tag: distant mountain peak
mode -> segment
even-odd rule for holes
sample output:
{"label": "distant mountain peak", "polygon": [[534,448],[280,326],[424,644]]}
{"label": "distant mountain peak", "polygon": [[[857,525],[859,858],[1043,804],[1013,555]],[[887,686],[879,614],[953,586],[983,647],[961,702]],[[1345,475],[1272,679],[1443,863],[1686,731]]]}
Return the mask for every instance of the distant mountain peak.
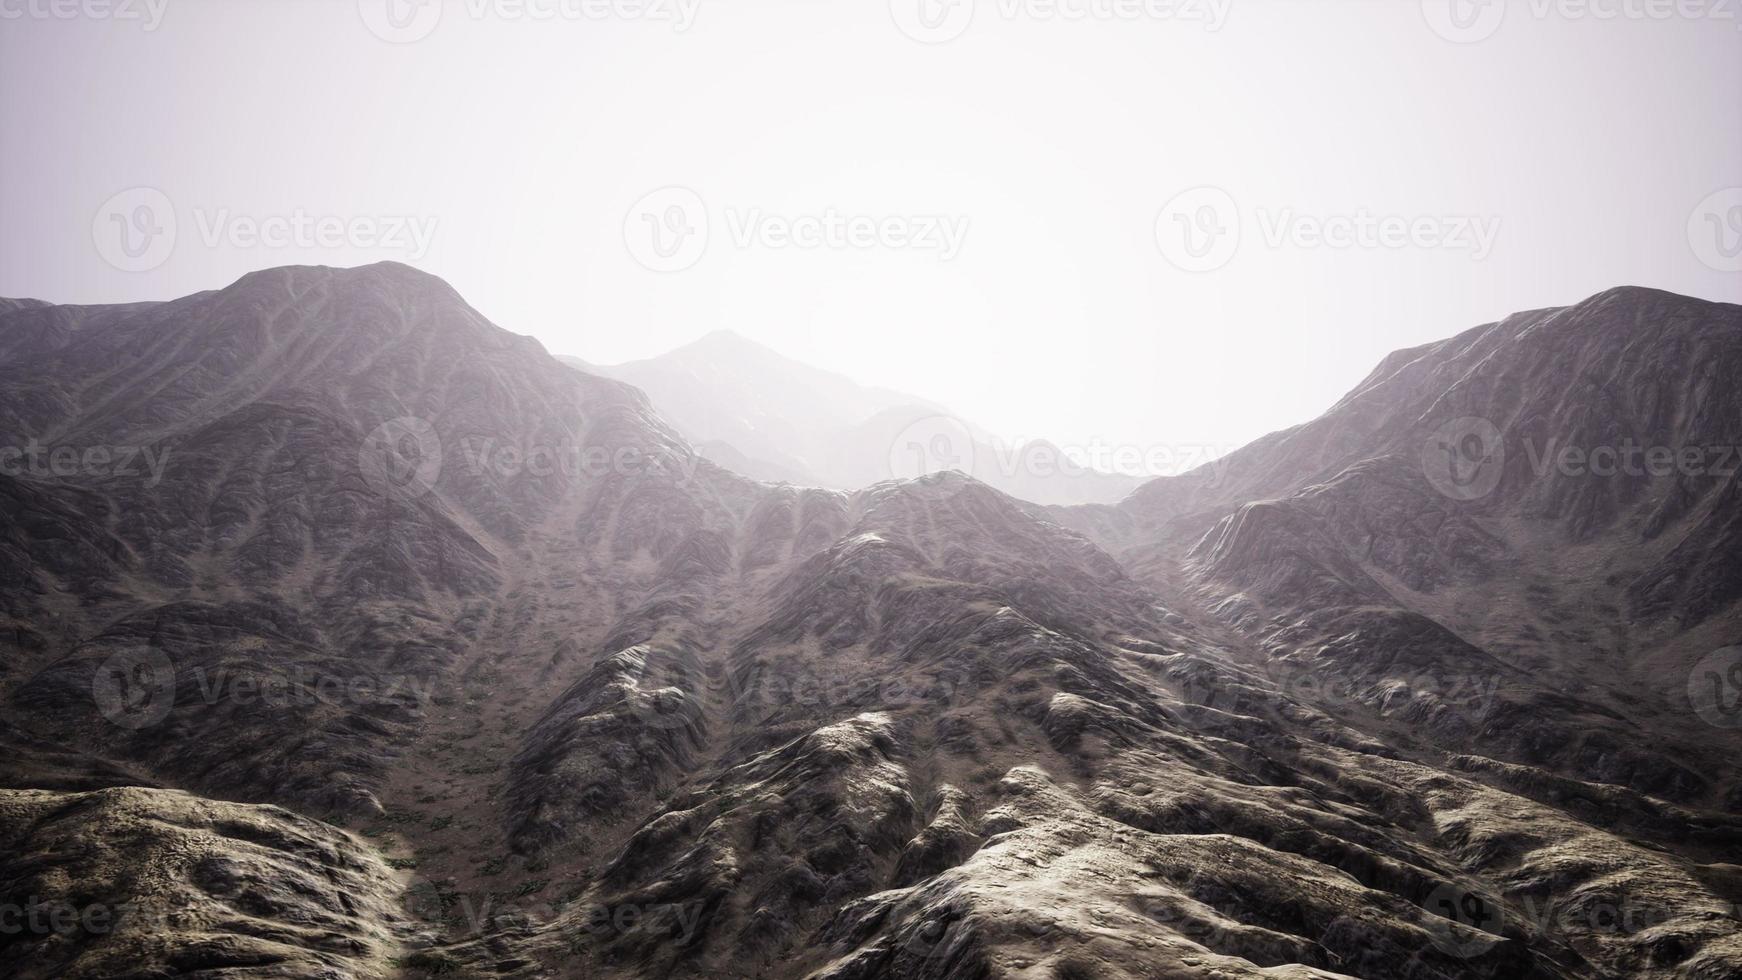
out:
{"label": "distant mountain peak", "polygon": [[717,328],[706,333],[696,341],[697,344],[742,346],[747,347],[753,347],[766,350],[765,346],[755,342],[736,331],[729,328]]}
{"label": "distant mountain peak", "polygon": [[753,359],[764,363],[797,366],[803,364],[767,345],[729,328],[719,328],[711,331],[658,357],[646,360],[679,359],[690,357]]}
{"label": "distant mountain peak", "polygon": [[[1114,503],[1138,484],[1138,477],[1099,472],[1063,473],[1058,465],[1066,455],[1051,442],[1035,441],[1011,452],[992,435],[955,415],[943,406],[911,394],[861,384],[850,377],[797,360],[730,329],[717,329],[663,355],[592,370],[643,389],[659,412],[695,447],[727,467],[760,480],[845,490],[865,488],[896,475],[891,461],[895,445],[911,427],[946,417],[975,444],[972,456],[983,462],[974,474],[999,490],[1039,504]],[[1041,461],[1005,474],[992,462],[1001,457]]]}

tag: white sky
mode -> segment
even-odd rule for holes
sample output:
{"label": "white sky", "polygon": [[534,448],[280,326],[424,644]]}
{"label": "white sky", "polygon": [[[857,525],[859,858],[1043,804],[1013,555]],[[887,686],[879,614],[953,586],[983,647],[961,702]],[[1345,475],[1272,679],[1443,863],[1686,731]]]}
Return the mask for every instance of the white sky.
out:
{"label": "white sky", "polygon": [[[943,44],[920,44],[898,29],[918,0],[700,0],[688,31],[648,18],[525,17],[515,0],[452,0],[426,38],[392,45],[369,31],[384,0],[162,0],[158,27],[105,15],[101,0],[0,0],[0,294],[82,303],[170,297],[224,285],[251,269],[293,263],[348,265],[398,258],[446,278],[495,323],[599,363],[650,356],[725,326],[810,363],[930,398],[1007,437],[1045,436],[1067,445],[1229,446],[1317,415],[1389,353],[1521,309],[1568,303],[1615,284],[1644,284],[1715,299],[1742,301],[1742,279],[1716,245],[1696,250],[1688,227],[1742,240],[1742,192],[1706,206],[1720,224],[1702,224],[1701,203],[1742,177],[1742,15],[1652,19],[1646,0],[1593,0],[1610,18],[1519,0],[1484,40],[1455,44],[1433,30],[1435,0],[1227,0],[1220,29],[1174,17],[1106,18],[1046,19],[1044,1],[978,0],[965,33]],[[960,249],[739,247],[732,224],[752,212],[791,220],[832,210],[844,216],[966,218]],[[1272,246],[1266,233],[1282,215],[1321,219],[1361,213],[1410,219],[1472,216],[1500,226],[1491,249]],[[1183,272],[1157,246],[1157,215],[1182,191],[1206,185],[1225,189],[1244,232],[1234,257],[1215,271]],[[675,184],[704,201],[711,232],[699,262],[679,272],[650,272],[625,243],[645,194]],[[112,194],[141,185],[162,191],[176,214],[174,248],[149,272],[123,272],[104,259],[92,231]],[[399,216],[436,227],[426,254],[363,240],[270,248],[238,239],[249,223],[300,213],[315,217]]]}

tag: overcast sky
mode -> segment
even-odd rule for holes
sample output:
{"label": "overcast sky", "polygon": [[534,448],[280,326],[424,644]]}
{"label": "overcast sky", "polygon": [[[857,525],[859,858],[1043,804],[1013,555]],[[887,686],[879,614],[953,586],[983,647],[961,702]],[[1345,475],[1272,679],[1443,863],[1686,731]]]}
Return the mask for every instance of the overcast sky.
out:
{"label": "overcast sky", "polygon": [[1045,436],[1068,445],[1229,446],[1318,415],[1392,350],[1437,339],[1516,310],[1569,303],[1617,283],[1742,302],[1742,35],[1735,4],[1457,0],[894,0],[510,0],[150,0],[0,0],[0,294],[78,303],[173,298],[273,265],[405,261],[445,278],[496,323],[597,363],[643,358],[727,327],[810,363],[933,399],[1007,438]]}

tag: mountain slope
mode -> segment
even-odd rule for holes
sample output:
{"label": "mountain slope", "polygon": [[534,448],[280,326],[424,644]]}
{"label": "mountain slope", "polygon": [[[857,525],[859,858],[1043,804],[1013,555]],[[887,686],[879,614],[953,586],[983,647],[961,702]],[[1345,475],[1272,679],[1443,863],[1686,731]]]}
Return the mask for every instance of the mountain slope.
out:
{"label": "mountain slope", "polygon": [[[1736,638],[1729,624],[1713,620],[1742,594],[1742,573],[1733,559],[1716,557],[1734,520],[1742,410],[1734,387],[1719,380],[1742,368],[1742,310],[1646,290],[1618,288],[1566,309],[1522,314],[1425,348],[1395,354],[1324,417],[1246,447],[1210,470],[1152,482],[1116,512],[1066,516],[1109,541],[1125,565],[1164,592],[1184,592],[1260,637],[1285,672],[1334,673],[1349,685],[1345,697],[1396,712],[1409,696],[1439,688],[1483,693],[1483,713],[1439,723],[1485,738],[1516,739],[1529,762],[1554,751],[1585,775],[1670,795],[1736,792],[1724,766],[1702,748],[1710,727],[1687,711],[1687,681],[1697,662]],[[1664,756],[1633,744],[1622,729],[1604,736],[1611,716],[1640,716],[1687,747]],[[1480,663],[1476,649],[1530,675],[1534,692]],[[1567,697],[1584,700],[1580,724],[1563,724]],[[1567,727],[1592,744],[1565,744]],[[1414,660],[1395,664],[1399,649],[1418,651]]]}
{"label": "mountain slope", "polygon": [[603,368],[565,357],[570,366],[626,381],[647,392],[653,405],[707,458],[753,479],[855,491],[881,481],[956,468],[1015,497],[1043,504],[1113,503],[1140,485],[1140,479],[1076,466],[1055,447],[1040,442],[1013,448],[930,401],[888,390],[862,386],[843,376],[804,365],[729,331],[718,331],[658,357]]}
{"label": "mountain slope", "polygon": [[720,443],[734,447],[746,456],[795,473],[828,473],[821,460],[829,433],[842,430],[890,408],[909,407],[943,414],[944,408],[898,392],[863,386],[842,375],[815,368],[779,354],[730,331],[717,331],[657,357],[589,370],[630,383],[646,392],[659,411],[697,445]]}
{"label": "mountain slope", "polygon": [[[1203,473],[1152,484],[1117,507],[1039,508],[954,472],[845,492],[755,483],[699,458],[630,386],[579,372],[490,325],[437,279],[394,266],[273,270],[169,305],[0,311],[0,444],[75,447],[79,465],[0,473],[7,589],[0,816],[14,828],[0,899],[187,909],[125,933],[24,931],[0,954],[65,976],[182,975],[221,966],[229,976],[1159,977],[1729,977],[1742,968],[1742,824],[1734,789],[1735,730],[1704,725],[1684,694],[1694,654],[1736,639],[1735,551],[1709,547],[1736,518],[1728,484],[1593,485],[1506,465],[1486,496],[1481,464],[1452,478],[1422,462],[1447,420],[1486,412],[1505,437],[1628,433],[1656,439],[1731,439],[1722,371],[1742,348],[1735,308],[1628,290],[1395,356],[1328,416],[1237,453],[1216,486]],[[153,448],[158,475],[84,463],[85,448]]]}

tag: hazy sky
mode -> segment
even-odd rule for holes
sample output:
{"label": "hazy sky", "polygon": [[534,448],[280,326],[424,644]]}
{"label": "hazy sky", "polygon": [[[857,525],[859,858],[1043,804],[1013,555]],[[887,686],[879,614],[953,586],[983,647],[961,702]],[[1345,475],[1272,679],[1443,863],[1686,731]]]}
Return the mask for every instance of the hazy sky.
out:
{"label": "hazy sky", "polygon": [[1418,0],[451,0],[0,0],[0,294],[78,303],[166,298],[224,285],[251,269],[293,263],[350,265],[397,258],[444,277],[496,323],[597,363],[647,357],[724,326],[820,366],[940,401],[1006,437],[1047,436],[1068,445],[1227,446],[1319,414],[1387,354],[1520,309],[1567,303],[1623,282],[1742,302],[1742,32],[1735,3]]}

